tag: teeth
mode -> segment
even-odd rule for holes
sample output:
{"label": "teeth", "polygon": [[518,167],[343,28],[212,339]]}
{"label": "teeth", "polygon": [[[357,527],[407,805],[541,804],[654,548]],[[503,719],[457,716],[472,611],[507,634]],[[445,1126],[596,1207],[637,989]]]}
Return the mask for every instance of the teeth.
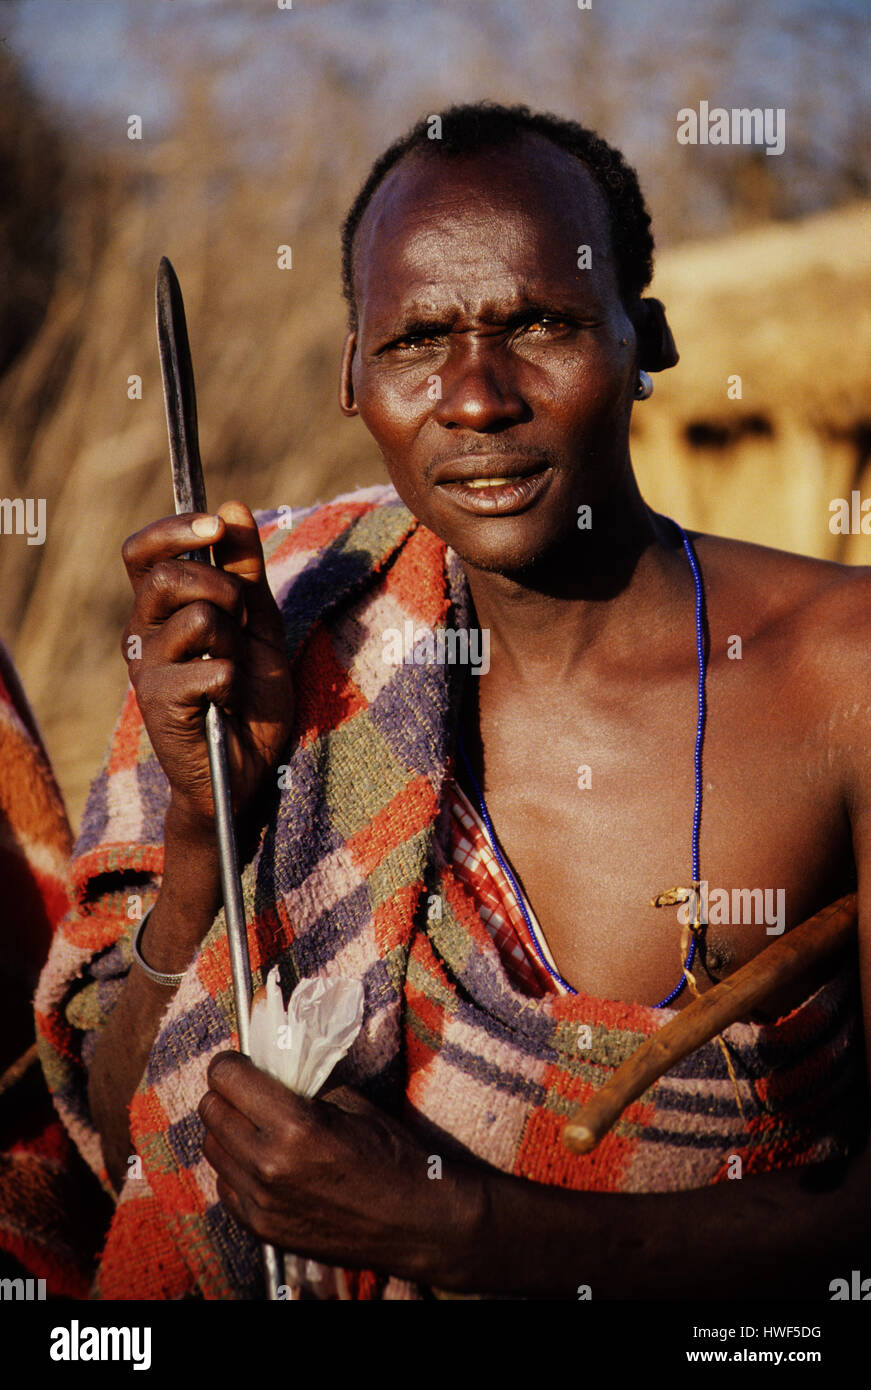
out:
{"label": "teeth", "polygon": [[474,479],[466,480],[464,485],[476,488],[482,488],[490,486],[504,485],[510,481],[508,478],[483,478],[479,479]]}

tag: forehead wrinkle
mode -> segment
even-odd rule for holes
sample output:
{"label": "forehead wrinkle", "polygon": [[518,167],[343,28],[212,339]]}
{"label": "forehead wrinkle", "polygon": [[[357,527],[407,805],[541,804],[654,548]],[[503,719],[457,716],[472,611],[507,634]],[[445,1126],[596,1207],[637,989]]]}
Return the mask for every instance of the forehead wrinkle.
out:
{"label": "forehead wrinkle", "polygon": [[[537,136],[525,136],[505,149],[449,160],[417,150],[393,167],[375,191],[358,228],[353,260],[354,278],[363,255],[376,253],[379,243],[393,244],[405,225],[414,230],[437,221],[443,235],[455,239],[468,233],[468,221],[462,232],[456,227],[457,187],[468,186],[472,172],[475,203],[464,205],[463,212],[479,213],[479,220],[497,229],[497,245],[508,214],[520,216],[534,234],[564,238],[570,249],[583,241],[593,246],[595,263],[602,259],[613,261],[610,216],[605,196],[588,169],[579,161]],[[544,211],[536,220],[531,207]]]}

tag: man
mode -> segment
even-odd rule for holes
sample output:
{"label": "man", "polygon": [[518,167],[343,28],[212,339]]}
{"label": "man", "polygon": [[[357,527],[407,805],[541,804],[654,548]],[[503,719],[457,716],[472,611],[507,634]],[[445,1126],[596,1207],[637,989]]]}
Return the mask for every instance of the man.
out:
{"label": "man", "polygon": [[[238,1230],[351,1272],[355,1297],[414,1297],[422,1290],[565,1297],[798,1292],[820,1297],[867,1235],[866,1103],[855,961],[834,965],[728,1032],[731,1072],[713,1041],[640,1103],[589,1158],[572,1157],[559,1140],[567,1114],[689,993],[685,963],[702,989],[752,958],[771,938],[758,914],[700,930],[697,961],[684,961],[679,922],[650,899],[699,877],[741,901],[745,887],[782,904],[786,931],[859,881],[863,1007],[869,1010],[869,763],[864,742],[869,658],[855,634],[870,599],[867,573],[707,536],[686,538],[641,500],[627,444],[632,405],[677,357],[661,303],[645,297],[653,246],[636,178],[613,149],[573,124],[486,105],[444,112],[440,141],[425,121],[377,163],[346,224],[346,285],[352,314],[341,374],[341,409],[360,416],[379,444],[393,484],[307,511],[288,537],[273,516],[258,527],[243,504],[148,525],[124,546],[136,602],[125,638],[142,638],[128,702],[77,849],[80,910],[57,951],[42,1013],[55,1029],[58,1102],[94,1167],[123,1191],[104,1259],[104,1295],[135,1276],[126,1243],[145,1230],[160,1277],[139,1286],[144,1296],[253,1294],[256,1265]],[[232,1028],[202,713],[209,697],[227,710],[254,975],[279,962],[286,991],[300,975],[345,974],[365,982],[365,1025],[328,1100],[302,1102],[240,1058],[216,1057]],[[384,640],[410,617],[417,630],[489,633],[487,673],[417,657],[389,670]],[[125,906],[135,885],[152,908],[131,957]],[[183,553],[214,543],[222,570],[184,563]]]}

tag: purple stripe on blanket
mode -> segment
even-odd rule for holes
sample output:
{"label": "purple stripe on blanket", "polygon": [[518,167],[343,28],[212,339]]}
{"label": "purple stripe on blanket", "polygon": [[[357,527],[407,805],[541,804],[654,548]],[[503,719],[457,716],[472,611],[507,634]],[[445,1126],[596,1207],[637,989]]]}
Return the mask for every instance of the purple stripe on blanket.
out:
{"label": "purple stripe on blanket", "polygon": [[507,979],[498,975],[489,959],[481,955],[472,955],[463,970],[458,969],[455,962],[450,962],[452,972],[468,992],[469,998],[458,996],[456,1017],[500,1041],[506,1041],[522,1052],[548,1062],[557,1062],[563,1054],[555,1045],[554,1036],[558,1025],[553,1018],[519,999],[506,987]]}
{"label": "purple stripe on blanket", "polygon": [[140,842],[144,844],[163,844],[164,825],[163,824],[170,798],[170,790],[167,778],[152,752],[148,761],[138,763],[136,769],[139,808],[143,818]]}
{"label": "purple stripe on blanket", "polygon": [[447,751],[444,726],[446,709],[448,705],[448,672],[456,669],[431,665],[423,670],[405,666],[398,667],[395,674],[369,707],[368,713],[377,729],[385,736],[393,752],[411,771],[432,777],[443,765]]}
{"label": "purple stripe on blanket", "polygon": [[94,780],[89,791],[79,833],[72,851],[73,859],[77,858],[93,849],[102,839],[108,820],[108,773],[103,769]]}
{"label": "purple stripe on blanket", "polygon": [[265,889],[280,896],[298,887],[307,880],[326,856],[342,847],[344,840],[340,833],[333,829],[331,813],[324,797],[323,781],[324,741],[320,740],[315,744],[296,748],[285,771],[286,790],[263,846],[257,868],[258,886],[262,880]]}
{"label": "purple stripe on blanket", "polygon": [[170,1152],[180,1166],[194,1168],[202,1156],[202,1148],[205,1136],[205,1130],[196,1112],[189,1112],[180,1120],[169,1125],[165,1133],[166,1142]]}
{"label": "purple stripe on blanket", "polygon": [[145,1077],[149,1086],[164,1078],[177,1072],[181,1065],[230,1041],[231,1035],[230,1027],[220,1007],[220,998],[207,997],[200,1000],[177,1022],[169,1033],[161,1033],[150,1055]]}
{"label": "purple stripe on blanket", "polygon": [[289,654],[293,660],[316,620],[323,620],[339,601],[347,598],[356,587],[371,578],[373,559],[387,553],[415,523],[402,503],[381,507],[377,513],[366,514],[310,560],[299,574],[292,579],[293,603],[285,607],[286,586],[279,591],[278,601],[283,613]]}
{"label": "purple stripe on blanket", "polygon": [[519,1097],[534,1105],[541,1105],[547,1093],[546,1088],[538,1083],[527,1079],[516,1073],[509,1074],[479,1055],[467,1051],[456,1044],[443,1041],[439,1053],[440,1064],[455,1068],[459,1072],[499,1091]]}
{"label": "purple stripe on blanket", "polygon": [[619,1135],[622,1133],[643,1139],[645,1145],[661,1144],[673,1149],[709,1150],[714,1151],[725,1150],[746,1144],[747,1140],[746,1127],[738,1114],[733,1131],[727,1132],[707,1133],[693,1129],[689,1131],[666,1129],[653,1123],[640,1126],[619,1122],[615,1127],[615,1133]]}
{"label": "purple stripe on blanket", "polygon": [[251,1300],[262,1299],[264,1279],[261,1250],[255,1239],[231,1217],[225,1208],[218,1203],[206,1209],[203,1223],[207,1237],[218,1252],[223,1266],[229,1275],[233,1299]]}
{"label": "purple stripe on blanket", "polygon": [[306,932],[296,937],[293,946],[293,955],[302,978],[318,973],[337,953],[357,937],[371,920],[371,907],[367,885],[363,883],[317,918],[306,924]]}

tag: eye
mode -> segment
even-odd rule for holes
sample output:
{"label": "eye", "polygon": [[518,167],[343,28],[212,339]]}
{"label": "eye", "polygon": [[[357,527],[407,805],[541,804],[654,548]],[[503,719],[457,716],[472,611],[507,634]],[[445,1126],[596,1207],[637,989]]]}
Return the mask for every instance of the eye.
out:
{"label": "eye", "polygon": [[539,334],[545,332],[568,327],[567,321],[555,315],[541,315],[533,319],[528,320],[524,327],[525,331]]}
{"label": "eye", "polygon": [[434,340],[432,335],[424,334],[412,334],[396,341],[393,345],[395,347],[404,348],[425,346],[431,344]]}
{"label": "eye", "polygon": [[427,350],[437,345],[440,336],[435,332],[425,331],[409,332],[388,344],[385,351],[410,352]]}

